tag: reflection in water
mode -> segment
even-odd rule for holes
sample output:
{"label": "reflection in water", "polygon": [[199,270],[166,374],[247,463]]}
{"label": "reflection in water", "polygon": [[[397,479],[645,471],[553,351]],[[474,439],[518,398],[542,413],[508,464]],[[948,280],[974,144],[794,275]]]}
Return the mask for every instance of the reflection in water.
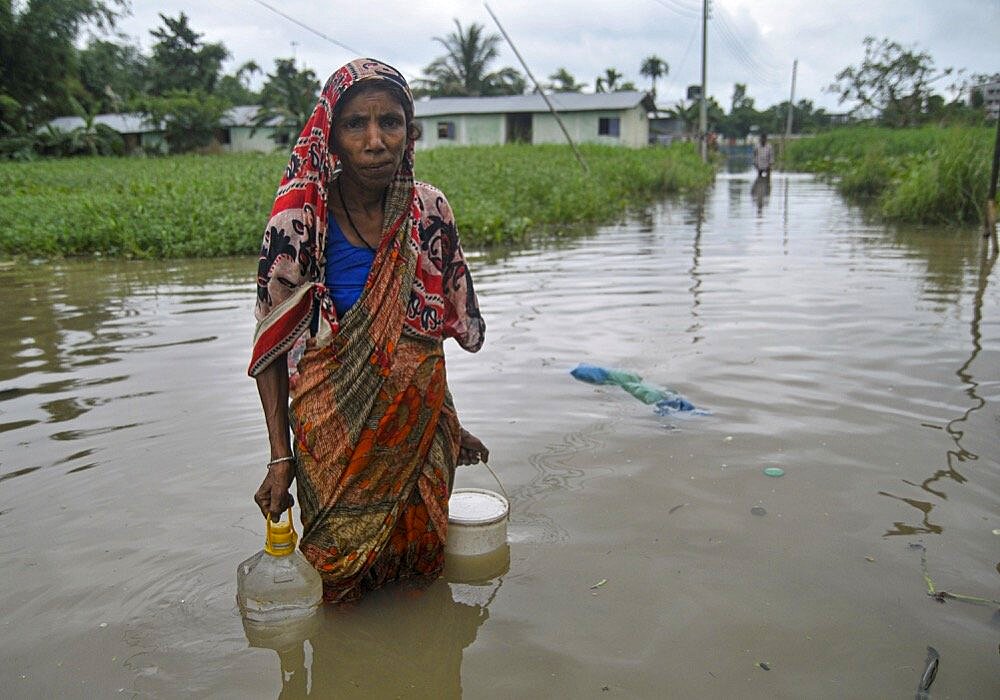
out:
{"label": "reflection in water", "polygon": [[[971,399],[972,405],[959,416],[949,421],[945,428],[955,447],[946,451],[946,468],[938,470],[919,484],[903,479],[904,483],[920,488],[942,500],[947,500],[948,496],[940,487],[931,487],[944,479],[949,479],[961,485],[968,480],[957,468],[958,464],[978,460],[979,456],[963,447],[961,441],[966,433],[957,426],[967,421],[972,414],[986,406],[986,400],[977,393],[979,386],[971,371],[971,367],[982,350],[982,308],[988,281],[996,260],[996,255],[988,255],[989,246],[988,241],[982,250],[976,287],[973,297],[973,310],[970,328],[972,347],[969,356],[956,372],[961,383],[966,386],[965,394]],[[885,536],[943,532],[941,526],[930,523],[929,516],[934,505],[924,501],[900,497],[880,490],[880,494],[902,501],[923,512],[922,524],[917,526],[894,521],[894,528],[886,532]]]}
{"label": "reflection in water", "polygon": [[360,603],[337,606],[325,606],[314,620],[283,636],[271,635],[244,625],[250,645],[275,650],[279,656],[282,688],[279,698],[386,698],[405,697],[450,699],[462,697],[461,668],[463,651],[475,641],[479,629],[489,617],[488,609],[502,584],[502,579],[481,586],[453,585],[440,578],[425,588],[390,587]]}
{"label": "reflection in water", "polygon": [[692,322],[685,331],[692,335],[692,344],[697,344],[702,338],[699,334],[701,326],[698,309],[700,302],[700,289],[703,282],[699,266],[701,255],[701,242],[703,226],[705,221],[705,201],[701,199],[694,202],[689,212],[694,231],[694,235],[692,247],[692,261],[689,272],[692,282],[688,289],[691,294],[691,312]]}
{"label": "reflection in water", "polygon": [[757,177],[752,186],[751,190],[751,194],[756,205],[758,218],[763,218],[764,207],[769,198],[771,190],[771,177]]}

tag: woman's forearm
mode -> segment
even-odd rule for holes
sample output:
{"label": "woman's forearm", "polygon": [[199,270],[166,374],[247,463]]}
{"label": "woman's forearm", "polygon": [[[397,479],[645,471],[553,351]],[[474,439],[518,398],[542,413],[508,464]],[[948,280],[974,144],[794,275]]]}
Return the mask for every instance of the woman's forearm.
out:
{"label": "woman's forearm", "polygon": [[289,432],[288,403],[289,392],[287,366],[287,354],[281,354],[269,366],[256,377],[257,386],[265,418],[270,446],[271,460],[292,455]]}

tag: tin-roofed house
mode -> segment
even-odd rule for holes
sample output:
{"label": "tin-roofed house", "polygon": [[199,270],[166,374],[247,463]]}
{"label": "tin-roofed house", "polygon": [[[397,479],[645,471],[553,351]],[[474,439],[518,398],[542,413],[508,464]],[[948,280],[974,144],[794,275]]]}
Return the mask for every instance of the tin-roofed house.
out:
{"label": "tin-roofed house", "polygon": [[[122,137],[126,154],[138,151],[167,152],[167,145],[163,137],[164,131],[162,125],[154,124],[144,113],[111,113],[95,115],[92,124],[105,126],[115,131]],[[85,120],[79,116],[62,116],[49,121],[47,125],[56,130],[68,133],[85,126]]]}
{"label": "tin-roofed house", "polygon": [[[417,148],[430,148],[446,145],[492,145],[508,143],[565,143],[566,139],[541,94],[487,97],[447,97],[418,100],[415,105],[415,116],[423,132]],[[614,144],[636,148],[646,146],[649,141],[649,113],[655,111],[655,104],[646,92],[556,93],[548,96],[574,142]]]}
{"label": "tin-roofed house", "polygon": [[254,125],[260,107],[253,105],[234,106],[227,110],[220,121],[220,127],[216,132],[215,139],[226,152],[269,152],[278,148],[289,149],[290,138],[274,138],[275,127],[280,124],[280,117],[273,118],[257,129]]}

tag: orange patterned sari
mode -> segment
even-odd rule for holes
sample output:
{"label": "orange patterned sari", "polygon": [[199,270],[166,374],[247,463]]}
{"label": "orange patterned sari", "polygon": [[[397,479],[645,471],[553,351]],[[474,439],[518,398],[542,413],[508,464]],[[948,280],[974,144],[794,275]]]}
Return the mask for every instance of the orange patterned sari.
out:
{"label": "orange patterned sari", "polygon": [[460,428],[446,382],[443,341],[450,336],[472,353],[482,346],[485,329],[450,207],[442,192],[413,178],[414,143],[411,139],[385,200],[383,236],[359,301],[339,318],[322,281],[327,220],[326,195],[339,170],[338,157],[328,149],[331,115],[338,101],[359,81],[382,80],[401,86],[413,108],[406,81],[394,68],[370,59],[358,59],[342,67],[329,78],[314,112],[294,147],[264,235],[259,259],[255,335],[249,374],[255,377],[286,351],[289,364],[290,415],[298,459],[296,482],[303,526],[300,548],[322,576],[327,601],[350,600],[389,581],[416,576],[436,577],[442,569],[450,481],[459,455]]}

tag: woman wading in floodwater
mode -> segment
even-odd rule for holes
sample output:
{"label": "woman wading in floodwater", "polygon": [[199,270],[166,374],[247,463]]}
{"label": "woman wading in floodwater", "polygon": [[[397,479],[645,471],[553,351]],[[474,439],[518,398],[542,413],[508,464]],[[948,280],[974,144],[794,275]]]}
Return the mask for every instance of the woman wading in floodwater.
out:
{"label": "woman wading in floodwater", "polygon": [[257,279],[256,329],[249,374],[256,378],[268,430],[271,459],[254,501],[275,520],[293,503],[288,488],[295,479],[303,526],[300,548],[322,576],[326,601],[351,600],[390,581],[418,576],[434,579],[443,567],[449,494],[456,464],[470,464],[489,458],[485,446],[460,426],[446,381],[443,339],[452,337],[472,353],[482,346],[485,328],[448,201],[437,188],[413,180],[414,142],[419,132],[414,122],[412,97],[404,78],[392,67],[371,59],[357,59],[339,69],[328,79],[315,109],[294,146],[264,234]]}

